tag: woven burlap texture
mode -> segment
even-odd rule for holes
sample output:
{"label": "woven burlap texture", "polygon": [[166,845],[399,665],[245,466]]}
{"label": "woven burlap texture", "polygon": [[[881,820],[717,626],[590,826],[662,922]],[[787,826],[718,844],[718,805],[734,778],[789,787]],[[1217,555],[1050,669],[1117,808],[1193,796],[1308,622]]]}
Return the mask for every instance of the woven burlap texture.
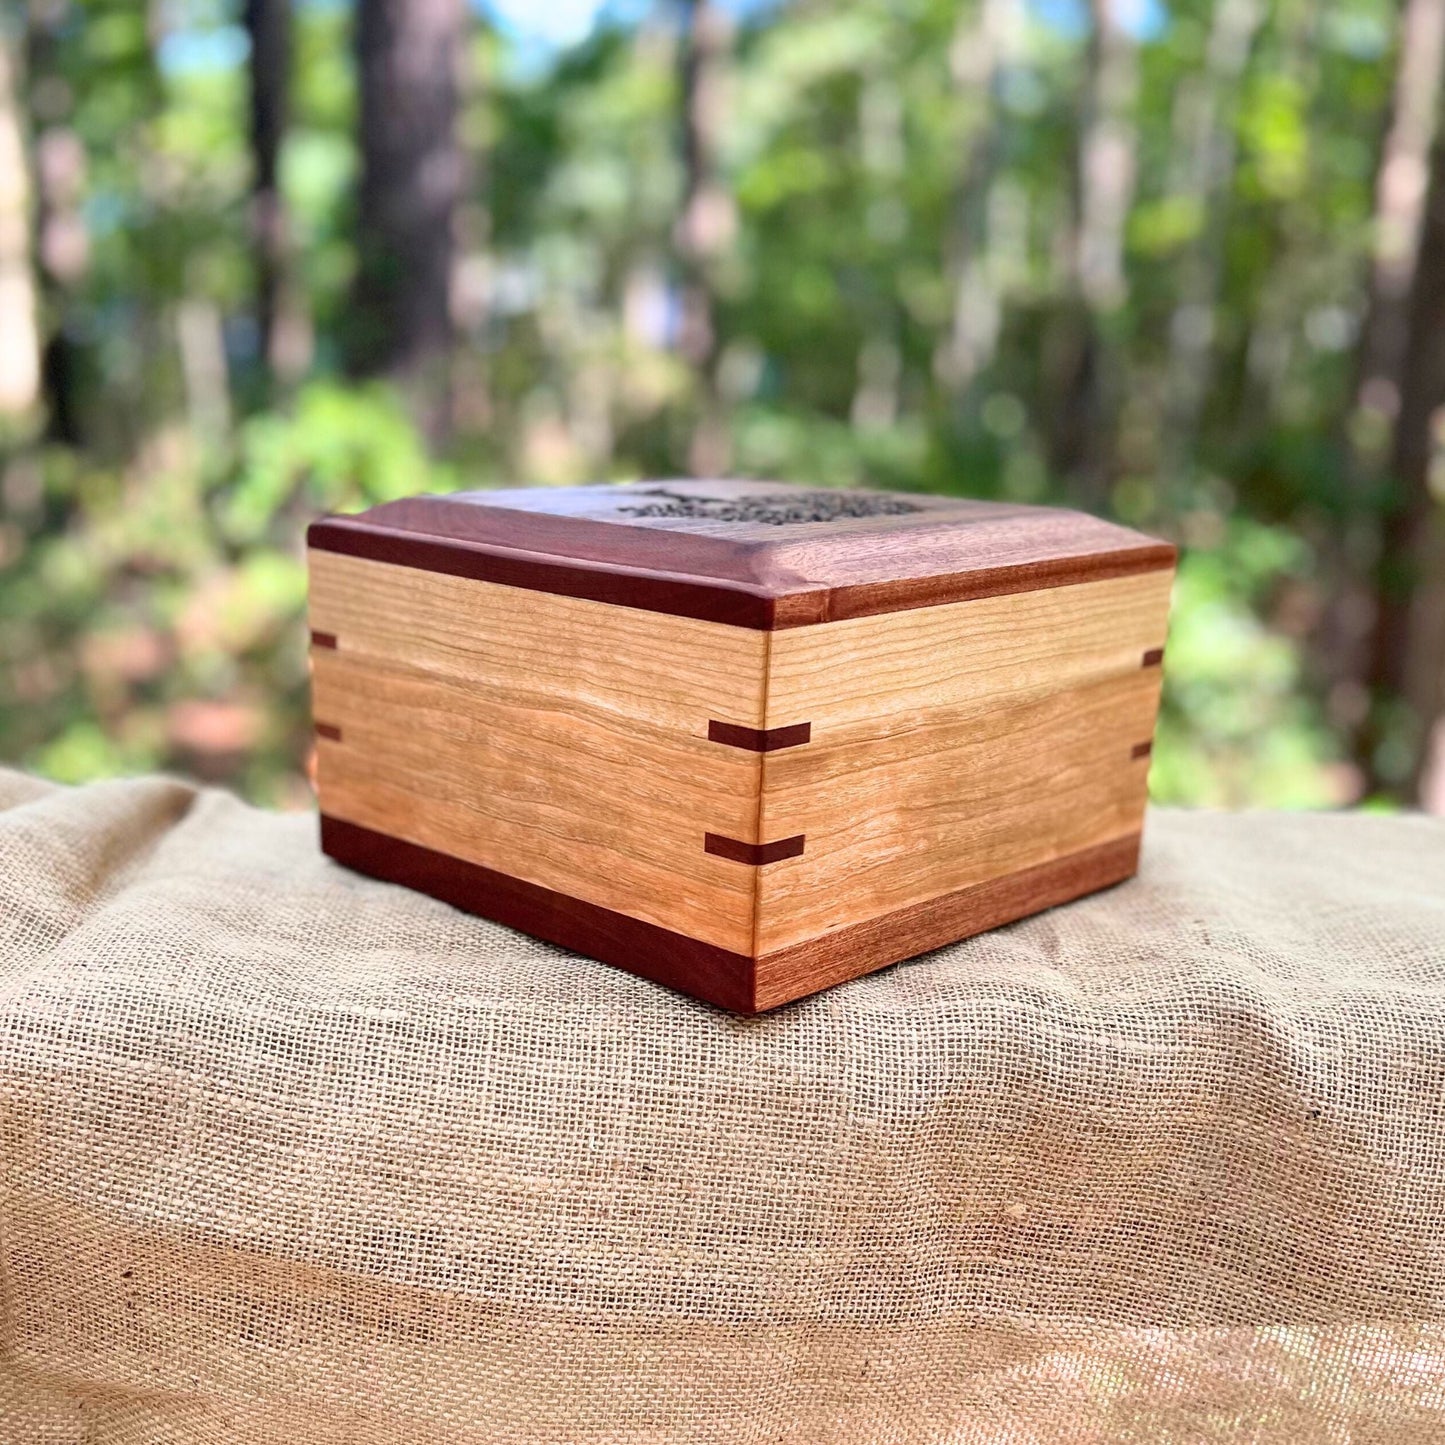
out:
{"label": "woven burlap texture", "polygon": [[1445,1438],[1445,826],[1421,819],[1153,814],[1137,881],[754,1020],[740,1019],[431,901],[345,872],[319,855],[314,817],[268,815],[160,778],[65,789],[0,772],[0,1239],[3,1299],[0,1440],[5,1445],[508,1445],[666,1442],[1409,1441]]}

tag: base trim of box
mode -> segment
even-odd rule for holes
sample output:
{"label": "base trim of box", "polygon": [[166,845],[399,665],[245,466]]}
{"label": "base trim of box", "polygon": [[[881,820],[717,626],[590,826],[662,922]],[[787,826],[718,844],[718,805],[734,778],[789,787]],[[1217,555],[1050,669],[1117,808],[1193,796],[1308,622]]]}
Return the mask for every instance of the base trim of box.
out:
{"label": "base trim of box", "polygon": [[1123,882],[1137,872],[1142,834],[1136,832],[867,920],[770,953],[757,959],[754,1012],[765,1011],[810,994]]}
{"label": "base trim of box", "polygon": [[736,1012],[754,1013],[754,962],[750,957],[442,852],[323,813],[320,817],[322,852],[355,871],[412,888],[440,900]]}
{"label": "base trim of box", "polygon": [[320,814],[322,851],[352,870],[409,887],[440,900],[741,1014],[764,1012],[837,984],[1124,881],[1137,871],[1141,835],[1137,831],[1061,857],[870,919],[755,959],[491,869],[324,813]]}

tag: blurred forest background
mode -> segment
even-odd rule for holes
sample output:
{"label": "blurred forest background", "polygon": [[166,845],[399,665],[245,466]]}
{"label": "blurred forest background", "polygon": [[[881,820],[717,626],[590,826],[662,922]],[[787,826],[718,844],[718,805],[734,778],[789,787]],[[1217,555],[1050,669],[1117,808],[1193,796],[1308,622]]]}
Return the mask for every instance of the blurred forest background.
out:
{"label": "blurred forest background", "polygon": [[0,38],[0,757],[69,781],[163,766],[226,783],[267,804],[305,804],[308,738],[300,533],[311,516],[425,489],[723,472],[1075,504],[1177,540],[1183,548],[1152,787],[1160,800],[1232,805],[1445,804],[1445,0],[663,0],[600,8],[568,0],[569,43],[528,28],[527,7],[414,0],[5,0]]}

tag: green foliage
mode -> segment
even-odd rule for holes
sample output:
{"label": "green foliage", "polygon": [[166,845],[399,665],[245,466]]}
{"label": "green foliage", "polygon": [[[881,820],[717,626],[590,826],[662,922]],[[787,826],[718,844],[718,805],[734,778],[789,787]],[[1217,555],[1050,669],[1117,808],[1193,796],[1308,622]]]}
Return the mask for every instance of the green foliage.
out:
{"label": "green foliage", "polygon": [[301,391],[291,412],[264,412],[246,421],[239,434],[239,464],[218,509],[225,539],[241,548],[276,538],[277,519],[353,510],[420,492],[447,489],[448,469],[431,461],[398,395],[381,385],[348,387],[321,380]]}
{"label": "green foliage", "polygon": [[[1077,156],[1089,37],[1056,6],[862,0],[751,10],[735,39],[717,148],[733,231],[708,271],[719,341],[713,379],[738,473],[1094,506],[1184,542],[1152,787],[1168,802],[1319,806],[1351,797],[1341,717],[1299,619],[1319,615],[1336,585],[1333,532],[1362,500],[1344,487],[1340,459],[1370,234],[1375,145],[1388,106],[1395,13],[1380,0],[1274,0],[1233,79],[1209,71],[1218,9],[1206,0],[1180,0],[1138,42],[1121,296],[1095,307],[1096,410],[1109,413],[1104,482],[1060,458],[1087,311],[1075,273]],[[298,285],[315,343],[308,377],[291,393],[268,385],[256,335],[244,47],[232,7],[205,0],[162,8],[169,31],[155,44],[154,7],[75,0],[46,61],[65,101],[85,155],[85,273],[45,295],[46,326],[66,344],[82,436],[63,445],[6,424],[0,490],[0,756],[72,780],[149,767],[186,768],[272,802],[300,801],[307,748],[301,536],[310,517],[434,488],[665,474],[681,468],[702,402],[700,379],[678,354],[679,75],[671,9],[600,31],[541,74],[515,66],[502,40],[478,23],[462,130],[472,154],[458,354],[450,374],[455,430],[438,455],[409,419],[414,396],[347,380],[340,367],[355,262],[356,102],[347,6],[301,4],[283,181]],[[1207,367],[1197,409],[1180,403],[1192,367]],[[1212,117],[1202,161],[1188,150],[1197,116]],[[1185,365],[1178,338],[1207,336]]]}
{"label": "green foliage", "polygon": [[1264,621],[1280,589],[1306,587],[1312,560],[1303,542],[1283,530],[1245,521],[1229,524],[1211,545],[1192,548],[1184,554],[1177,579],[1168,648],[1168,667],[1150,790],[1157,801],[1221,806],[1322,807],[1346,801],[1336,746],[1307,698],[1299,649]]}
{"label": "green foliage", "polygon": [[263,802],[298,803],[305,795],[296,770],[309,741],[302,619],[306,597],[300,534],[311,517],[450,485],[450,472],[429,460],[399,398],[384,388],[353,389],[321,380],[300,392],[291,411],[257,414],[238,430],[233,459],[218,471],[178,432],[124,469],[100,469],[65,449],[46,448],[10,465],[5,476],[6,538],[14,537],[0,581],[7,625],[0,633],[0,755],[70,782],[163,767],[234,783]]}

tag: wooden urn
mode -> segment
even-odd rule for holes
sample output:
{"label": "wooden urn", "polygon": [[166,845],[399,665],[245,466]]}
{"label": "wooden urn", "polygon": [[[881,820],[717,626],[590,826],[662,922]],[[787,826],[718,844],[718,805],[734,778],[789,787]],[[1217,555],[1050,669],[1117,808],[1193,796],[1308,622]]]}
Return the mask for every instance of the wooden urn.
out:
{"label": "wooden urn", "polygon": [[334,859],[741,1013],[755,1013],[1126,879],[1136,871],[1175,548],[1081,513],[932,496],[796,488],[772,483],[692,481],[420,496],[318,521],[308,530],[311,630],[322,847]]}

